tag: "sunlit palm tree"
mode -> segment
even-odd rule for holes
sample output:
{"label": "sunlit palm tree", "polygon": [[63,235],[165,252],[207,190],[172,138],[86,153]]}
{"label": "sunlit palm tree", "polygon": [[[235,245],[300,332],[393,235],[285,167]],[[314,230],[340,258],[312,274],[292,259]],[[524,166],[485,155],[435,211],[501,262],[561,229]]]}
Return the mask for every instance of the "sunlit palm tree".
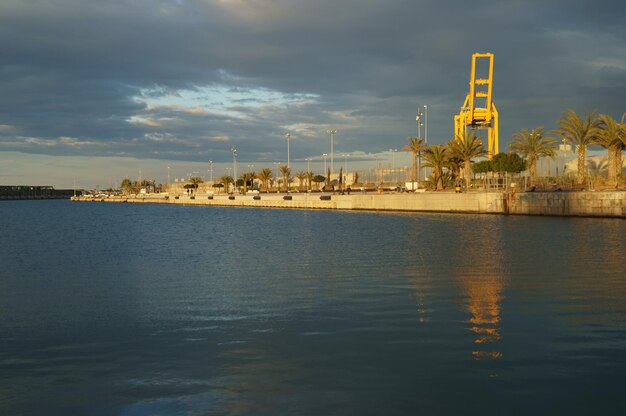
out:
{"label": "sunlit palm tree", "polygon": [[483,145],[482,138],[476,136],[474,130],[457,137],[455,140],[451,140],[447,145],[450,158],[458,158],[463,164],[463,175],[465,179],[467,189],[469,190],[471,182],[471,160],[477,157],[486,156],[487,152]]}
{"label": "sunlit palm tree", "polygon": [[245,194],[247,193],[248,187],[248,182],[253,180],[254,178],[254,173],[250,172],[245,172],[240,175],[240,179],[242,180],[243,192]]}
{"label": "sunlit palm tree", "polygon": [[234,183],[234,181],[232,177],[227,175],[225,175],[220,178],[220,182],[224,187],[225,192],[228,193],[229,193],[229,184]]}
{"label": "sunlit palm tree", "polygon": [[556,154],[557,144],[557,140],[551,137],[546,137],[542,127],[538,127],[531,130],[523,129],[518,132],[513,134],[513,140],[510,144],[510,150],[520,154],[526,158],[528,162],[530,175],[530,186],[535,184],[537,164],[538,157],[549,157],[554,158]]}
{"label": "sunlit palm tree", "polygon": [[279,171],[283,177],[283,181],[285,188],[285,192],[288,192],[290,174],[291,172],[290,168],[286,165],[280,165],[279,167]]}
{"label": "sunlit palm tree", "polygon": [[315,175],[312,171],[308,171],[304,174],[306,174],[307,185],[307,189],[310,191],[312,188],[312,182]]}
{"label": "sunlit palm tree", "polygon": [[193,189],[196,190],[198,189],[199,185],[200,184],[204,182],[204,181],[202,178],[198,177],[192,177],[188,180],[191,184]]}
{"label": "sunlit palm tree", "polygon": [[300,171],[294,176],[298,179],[299,183],[299,190],[302,191],[303,183],[305,180],[307,176],[306,172]]}
{"label": "sunlit palm tree", "polygon": [[608,180],[617,186],[618,175],[621,175],[622,161],[622,152],[626,145],[625,136],[626,138],[626,126],[621,123],[616,122],[610,115],[601,115],[598,117],[599,123],[599,127],[592,141],[593,144],[597,144],[608,150]]}
{"label": "sunlit palm tree", "polygon": [[408,144],[403,147],[403,150],[407,151],[412,152],[412,182],[417,182],[417,176],[418,165],[417,161],[419,155],[428,148],[424,144],[423,139],[415,137],[408,137]]}
{"label": "sunlit palm tree", "polygon": [[268,192],[269,188],[268,186],[269,182],[273,177],[272,170],[269,168],[264,168],[258,173],[257,174],[257,179],[258,179],[262,182],[264,191]]}
{"label": "sunlit palm tree", "polygon": [[598,119],[596,110],[587,114],[584,122],[581,118],[573,109],[567,109],[558,122],[559,127],[556,131],[559,135],[577,149],[578,157],[578,163],[577,182],[579,185],[584,184],[585,178],[585,160],[587,147],[591,144],[598,131]]}
{"label": "sunlit palm tree", "polygon": [[442,145],[432,145],[428,147],[423,156],[425,161],[424,166],[432,169],[432,172],[436,182],[436,190],[443,190],[443,170],[446,166],[448,162],[448,149]]}

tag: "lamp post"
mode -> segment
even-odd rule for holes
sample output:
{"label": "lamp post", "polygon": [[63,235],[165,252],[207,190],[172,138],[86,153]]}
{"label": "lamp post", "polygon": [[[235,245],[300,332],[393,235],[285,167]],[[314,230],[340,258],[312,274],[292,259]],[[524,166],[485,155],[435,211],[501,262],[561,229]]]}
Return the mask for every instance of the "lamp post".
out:
{"label": "lamp post", "polygon": [[324,176],[328,175],[327,174],[327,166],[326,159],[328,155],[329,154],[323,153],[323,155],[322,155],[324,159]]}
{"label": "lamp post", "polygon": [[428,142],[428,110],[427,105],[424,105],[424,111],[425,121],[424,125],[425,139],[425,143],[427,146]]}
{"label": "lamp post", "polygon": [[290,144],[291,134],[288,132],[284,134],[285,139],[286,137],[287,143],[287,167],[290,168]]}
{"label": "lamp post", "polygon": [[389,152],[391,152],[392,160],[392,166],[391,164],[392,170],[392,176],[397,183],[397,174],[395,171],[395,153],[399,150],[395,149],[389,149]]}
{"label": "lamp post", "polygon": [[208,161],[209,167],[209,171],[211,184],[213,181],[213,164],[212,160],[210,160]]}
{"label": "lamp post", "polygon": [[379,178],[380,174],[379,163],[378,159],[379,155],[378,154],[374,154],[375,164],[375,174],[376,180],[379,184],[381,182]]}
{"label": "lamp post", "polygon": [[[274,181],[276,182],[278,181],[279,173],[279,168],[280,162],[273,162],[274,168],[275,172],[276,170],[276,176],[275,174]],[[277,192],[277,193],[280,191],[279,186]]]}
{"label": "lamp post", "polygon": [[168,163],[167,168],[168,173],[167,176],[168,192],[170,192],[170,166]]}
{"label": "lamp post", "polygon": [[[561,174],[562,176],[565,172],[566,160],[566,154],[570,153],[572,148],[572,146],[568,144],[567,143],[566,139],[562,139],[563,144],[559,145],[559,150],[562,154],[563,168]],[[558,177],[559,176],[558,165],[557,163],[556,177],[557,176]]]}
{"label": "lamp post", "polygon": [[235,192],[237,189],[237,162],[236,164],[237,151],[236,147],[233,146],[231,149],[233,160],[233,172],[234,188]]}
{"label": "lamp post", "polygon": [[310,161],[313,159],[309,158],[304,159],[307,161],[307,172],[310,172]]}
{"label": "lamp post", "polygon": [[[348,154],[343,154],[344,158],[344,177],[347,178],[348,173],[348,169],[347,162]],[[344,183],[345,185],[345,180]]]}
{"label": "lamp post", "polygon": [[[422,116],[425,114],[420,111],[419,109],[416,118],[417,126],[418,140],[421,140],[421,126],[423,126],[422,120]],[[418,185],[421,179],[421,151],[418,151],[418,175],[417,179],[418,183]]]}
{"label": "lamp post", "polygon": [[331,155],[330,153],[331,159],[330,164],[330,168],[331,176],[334,172],[334,135],[338,132],[335,130],[329,130],[331,129],[327,130],[327,134],[329,134],[331,142]]}

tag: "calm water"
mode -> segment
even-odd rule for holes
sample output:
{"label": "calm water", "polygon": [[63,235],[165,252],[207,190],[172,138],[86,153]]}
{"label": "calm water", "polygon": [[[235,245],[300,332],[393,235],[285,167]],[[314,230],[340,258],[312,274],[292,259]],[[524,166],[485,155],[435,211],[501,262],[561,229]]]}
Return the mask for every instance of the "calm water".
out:
{"label": "calm water", "polygon": [[626,221],[615,220],[456,215],[409,215],[89,203],[62,201],[9,201],[0,203],[0,415],[265,415],[626,414]]}

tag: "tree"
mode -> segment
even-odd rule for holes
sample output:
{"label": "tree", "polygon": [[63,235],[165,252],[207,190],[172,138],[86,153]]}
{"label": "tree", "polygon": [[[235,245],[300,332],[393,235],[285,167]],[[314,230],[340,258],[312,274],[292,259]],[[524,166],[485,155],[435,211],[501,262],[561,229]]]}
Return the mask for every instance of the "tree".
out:
{"label": "tree", "polygon": [[[191,177],[189,180],[190,183],[188,189],[198,190],[199,184],[204,182],[202,178],[198,177]],[[186,190],[187,189],[187,185],[185,185]]]}
{"label": "tree", "polygon": [[539,157],[549,157],[554,158],[556,154],[556,148],[557,140],[551,137],[546,137],[541,126],[531,130],[523,129],[518,132],[513,134],[513,140],[510,144],[509,148],[513,152],[519,153],[527,159],[530,173],[530,186],[535,185],[537,161]]}
{"label": "tree", "polygon": [[343,179],[343,168],[340,168],[339,177],[339,188],[342,192],[344,188]]}
{"label": "tree", "polygon": [[298,179],[299,183],[299,190],[302,191],[303,182],[305,181],[307,177],[307,173],[302,171],[300,171],[294,176]]}
{"label": "tree", "polygon": [[196,189],[197,189],[199,184],[204,182],[202,178],[198,177],[191,177],[189,180],[191,184],[193,184]]}
{"label": "tree", "polygon": [[425,163],[424,166],[432,169],[432,173],[436,186],[436,190],[443,190],[443,169],[447,166],[448,160],[448,148],[442,145],[430,145],[424,153],[424,159]]}
{"label": "tree", "polygon": [[312,183],[314,176],[315,176],[313,172],[309,171],[306,172],[307,187],[309,191],[312,189]]}
{"label": "tree", "polygon": [[493,157],[489,164],[491,171],[502,173],[502,172],[515,173],[519,173],[525,170],[526,166],[525,162],[518,154],[514,153],[499,153]]}
{"label": "tree", "polygon": [[320,183],[324,183],[326,181],[326,177],[325,177],[322,175],[315,175],[311,180],[317,184],[317,189],[319,189],[319,185]]}
{"label": "tree", "polygon": [[129,193],[132,191],[133,185],[132,181],[128,178],[124,178],[126,179],[123,179],[120,186],[124,193]]}
{"label": "tree", "polygon": [[257,174],[257,178],[262,182],[265,192],[268,192],[269,187],[268,186],[269,181],[273,178],[272,170],[268,168],[264,168]]}
{"label": "tree", "polygon": [[424,144],[423,139],[415,137],[408,137],[408,144],[403,147],[403,150],[407,151],[412,152],[412,181],[416,183],[418,174],[417,176],[418,165],[417,161],[419,156],[421,156],[421,152],[425,151],[427,148]]}
{"label": "tree", "polygon": [[279,171],[283,177],[283,181],[285,188],[285,192],[288,192],[289,186],[290,175],[291,171],[289,167],[286,165],[280,165],[279,167]]}
{"label": "tree", "polygon": [[478,173],[484,173],[491,172],[492,170],[491,161],[487,160],[482,160],[484,161],[477,162],[472,165],[472,168],[473,172]]}
{"label": "tree", "polygon": [[254,179],[257,177],[256,172],[252,171],[248,173],[250,174],[249,175],[248,178],[249,182],[248,186],[251,188],[254,188]]}
{"label": "tree", "polygon": [[[241,174],[240,178],[241,184],[242,187],[243,185],[243,193],[246,194],[248,189],[249,184],[251,185],[252,181],[254,178],[255,174],[252,172],[246,172]],[[238,183],[239,185],[239,180]]]}
{"label": "tree", "polygon": [[622,152],[626,145],[626,128],[623,117],[621,123],[616,122],[610,115],[600,115],[598,118],[599,123],[598,128],[592,142],[605,148],[608,152],[608,178],[609,182],[613,182],[616,187],[617,185],[618,177],[621,173],[622,167]]}
{"label": "tree", "polygon": [[463,163],[463,175],[465,179],[467,189],[469,190],[471,182],[471,159],[487,155],[487,152],[483,146],[482,138],[476,136],[474,131],[470,131],[469,133],[457,136],[455,140],[450,141],[447,146],[448,148],[449,156],[458,158]]}
{"label": "tree", "polygon": [[567,109],[558,122],[559,127],[556,131],[559,136],[577,148],[578,158],[578,162],[577,183],[580,185],[584,184],[585,178],[585,160],[587,147],[592,144],[593,138],[597,135],[598,127],[598,120],[596,111],[587,114],[584,121],[581,118],[573,109]]}
{"label": "tree", "polygon": [[223,184],[224,188],[227,193],[229,193],[229,184],[234,183],[234,181],[232,177],[227,175],[225,175],[220,178],[220,183]]}

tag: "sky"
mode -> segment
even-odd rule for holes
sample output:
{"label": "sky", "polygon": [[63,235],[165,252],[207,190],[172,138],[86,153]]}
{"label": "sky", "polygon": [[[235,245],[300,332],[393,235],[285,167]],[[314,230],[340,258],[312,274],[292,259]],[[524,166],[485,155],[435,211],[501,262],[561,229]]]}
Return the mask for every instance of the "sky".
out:
{"label": "sky", "polygon": [[232,163],[231,147],[236,147],[239,170],[272,167],[274,163],[287,163],[287,144],[283,134],[290,131],[292,171],[306,169],[306,159],[312,158],[311,170],[323,171],[323,153],[330,153],[329,129],[337,130],[334,142],[335,164],[363,168],[392,157],[390,149],[401,150],[393,156],[395,165],[410,164],[410,154],[401,151],[409,136],[417,135],[416,112],[428,106],[428,143],[444,143],[453,137],[453,119],[467,95],[472,52],[495,53],[493,99],[500,113],[500,150],[504,152],[511,135],[520,129],[542,126],[551,131],[566,108],[572,108],[582,114],[594,110],[619,118],[626,110],[626,9],[618,0],[151,0],[1,0],[0,5],[0,184],[51,185],[70,188],[77,180],[83,187],[108,186],[125,177],[167,180],[168,165],[171,177],[208,176],[208,160],[213,161],[214,175],[222,175]]}

